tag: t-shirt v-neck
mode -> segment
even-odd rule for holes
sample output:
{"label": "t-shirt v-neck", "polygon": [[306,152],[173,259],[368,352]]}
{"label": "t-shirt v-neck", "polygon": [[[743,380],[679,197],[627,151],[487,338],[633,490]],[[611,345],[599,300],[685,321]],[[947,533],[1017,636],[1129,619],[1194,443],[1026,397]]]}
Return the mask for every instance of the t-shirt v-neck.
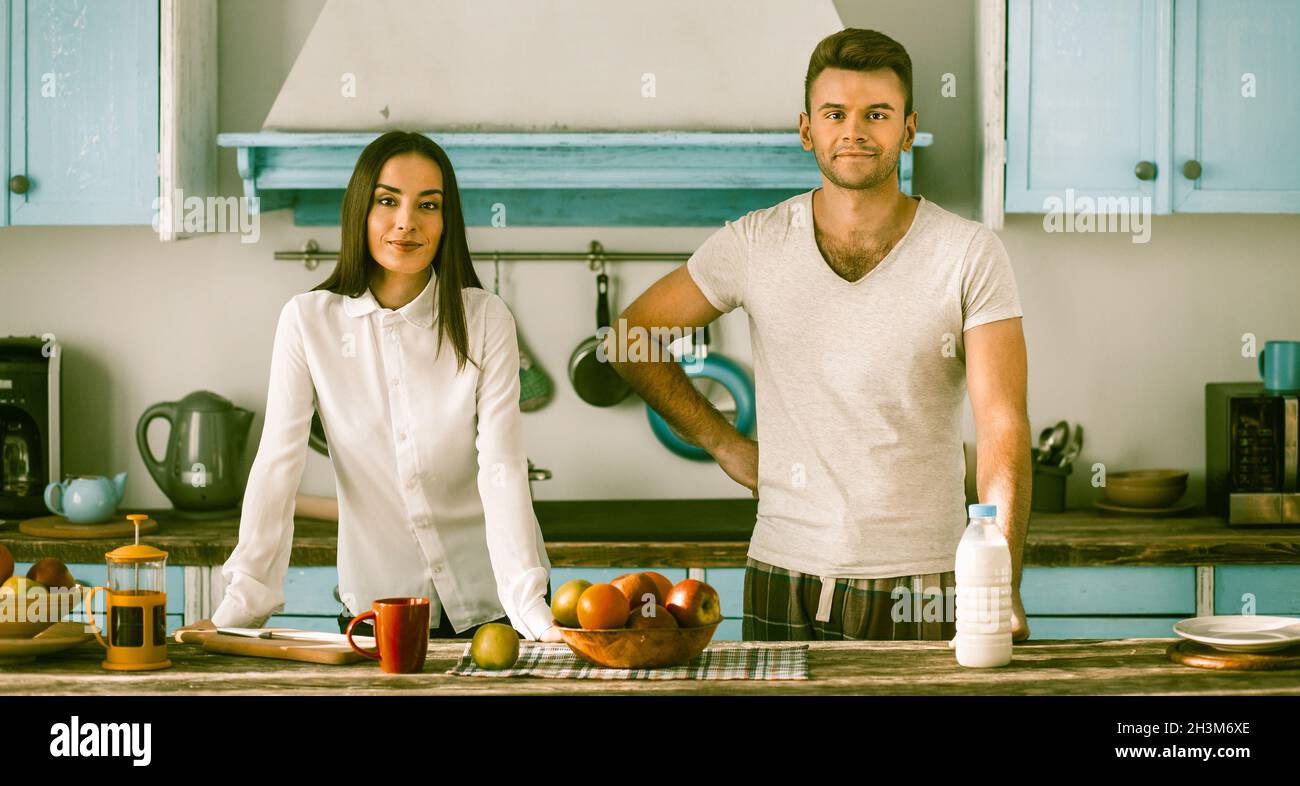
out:
{"label": "t-shirt v-neck", "polygon": [[900,249],[915,232],[919,224],[923,222],[928,213],[925,198],[921,195],[917,200],[917,205],[909,227],[888,252],[874,267],[857,280],[850,281],[840,276],[831,266],[824,253],[817,242],[813,204],[813,194],[823,189],[817,188],[806,193],[808,221],[806,223],[806,238],[812,249],[812,257],[822,263],[818,266],[833,279],[844,285],[855,287],[861,286],[879,270],[892,262],[902,253]]}

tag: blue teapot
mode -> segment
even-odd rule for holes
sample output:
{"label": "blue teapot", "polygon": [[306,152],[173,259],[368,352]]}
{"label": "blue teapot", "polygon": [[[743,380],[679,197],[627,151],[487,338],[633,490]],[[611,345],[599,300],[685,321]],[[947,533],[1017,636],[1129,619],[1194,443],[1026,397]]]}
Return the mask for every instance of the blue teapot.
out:
{"label": "blue teapot", "polygon": [[61,482],[49,483],[44,492],[44,501],[50,511],[76,523],[97,523],[105,521],[113,516],[122,500],[127,474],[122,472],[111,478],[100,476],[72,476]]}

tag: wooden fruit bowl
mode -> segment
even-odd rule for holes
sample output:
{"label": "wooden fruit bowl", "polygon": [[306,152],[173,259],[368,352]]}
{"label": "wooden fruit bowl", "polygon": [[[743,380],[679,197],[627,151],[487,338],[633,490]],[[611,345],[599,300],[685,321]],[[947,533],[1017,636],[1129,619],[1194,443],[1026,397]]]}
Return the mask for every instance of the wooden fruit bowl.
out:
{"label": "wooden fruit bowl", "polygon": [[565,642],[579,657],[602,666],[633,669],[666,667],[683,665],[701,653],[710,641],[721,621],[704,626],[684,628],[626,629],[608,629],[586,630],[578,628],[557,627]]}

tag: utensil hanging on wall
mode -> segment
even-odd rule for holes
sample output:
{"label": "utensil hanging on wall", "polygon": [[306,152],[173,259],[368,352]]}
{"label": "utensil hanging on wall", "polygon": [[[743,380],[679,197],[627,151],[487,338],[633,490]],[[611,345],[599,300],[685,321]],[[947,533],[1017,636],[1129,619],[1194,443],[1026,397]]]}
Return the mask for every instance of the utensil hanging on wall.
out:
{"label": "utensil hanging on wall", "polygon": [[[526,412],[539,410],[552,400],[554,392],[554,387],[550,377],[536,362],[528,352],[521,337],[517,334],[519,350],[519,378],[520,384],[519,405],[521,410]],[[500,295],[499,287],[500,279],[500,256],[494,253],[494,294]]]}
{"label": "utensil hanging on wall", "polygon": [[[593,406],[606,407],[615,405],[625,399],[631,392],[630,386],[614,369],[610,363],[599,359],[597,352],[601,340],[594,335],[581,342],[571,356],[568,368],[571,382],[575,390],[582,399]],[[600,272],[597,277],[597,332],[611,325],[608,297],[608,278],[604,271],[603,259],[599,265]]]}
{"label": "utensil hanging on wall", "polygon": [[[703,327],[701,343],[683,354],[680,361],[687,376],[691,381],[701,380],[710,385],[718,383],[727,390],[734,404],[734,410],[719,408],[741,435],[749,436],[756,424],[756,402],[754,385],[748,373],[731,358],[709,351],[710,337],[708,325]],[[653,433],[662,444],[678,456],[699,461],[712,461],[712,457],[706,450],[686,440],[670,426],[662,416],[647,404],[646,409]],[[709,391],[704,391],[705,398],[713,399]]]}

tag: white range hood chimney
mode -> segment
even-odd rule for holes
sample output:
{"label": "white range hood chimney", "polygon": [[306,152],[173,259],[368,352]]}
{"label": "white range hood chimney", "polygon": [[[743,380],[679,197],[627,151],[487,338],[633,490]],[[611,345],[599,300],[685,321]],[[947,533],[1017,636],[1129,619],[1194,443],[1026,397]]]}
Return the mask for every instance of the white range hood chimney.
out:
{"label": "white range hood chimney", "polygon": [[269,131],[374,131],[395,128],[424,131],[791,131],[803,106],[803,78],[815,43],[844,27],[831,0],[377,0],[328,0],[262,127]]}

